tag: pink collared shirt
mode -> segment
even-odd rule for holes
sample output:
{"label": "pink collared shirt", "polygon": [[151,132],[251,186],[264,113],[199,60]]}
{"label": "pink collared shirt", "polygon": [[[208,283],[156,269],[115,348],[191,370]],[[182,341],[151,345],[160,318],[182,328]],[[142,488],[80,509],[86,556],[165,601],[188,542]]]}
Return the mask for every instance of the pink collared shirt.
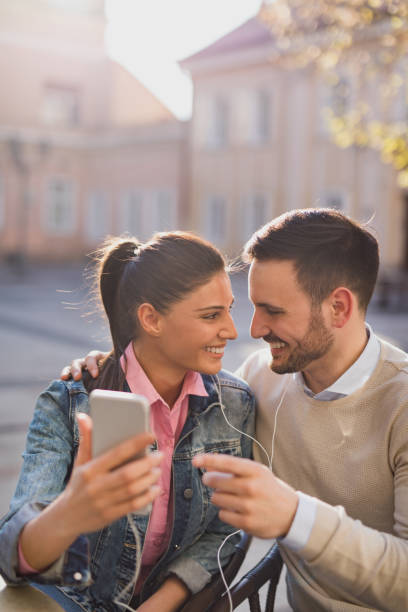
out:
{"label": "pink collared shirt", "polygon": [[[172,487],[172,459],[174,450],[186,420],[188,411],[189,395],[208,396],[201,375],[191,370],[185,375],[182,390],[171,410],[167,404],[152,385],[138,361],[134,353],[132,343],[125,349],[126,361],[126,380],[132,392],[143,395],[148,399],[150,406],[150,428],[156,437],[159,450],[163,453],[163,459],[160,466],[161,474],[158,483],[162,492],[153,504],[143,549],[141,570],[136,589],[137,593],[150,571],[167,549],[173,528]],[[121,365],[124,369],[124,359]]]}
{"label": "pink collared shirt", "polygon": [[[126,379],[131,392],[143,395],[148,399],[150,406],[150,428],[156,437],[159,450],[163,453],[163,459],[161,463],[161,474],[158,484],[162,491],[161,495],[154,501],[143,548],[140,576],[136,588],[136,592],[140,589],[145,579],[151,570],[166,550],[171,536],[173,524],[172,501],[172,458],[175,446],[178,440],[187,418],[189,395],[208,396],[201,375],[191,370],[186,374],[180,394],[171,410],[153,386],[139,363],[134,353],[131,342],[125,350],[126,360],[126,367],[123,357],[121,361],[122,367],[126,372]],[[19,555],[19,573],[23,575],[38,572],[25,561],[19,541],[18,551]]]}

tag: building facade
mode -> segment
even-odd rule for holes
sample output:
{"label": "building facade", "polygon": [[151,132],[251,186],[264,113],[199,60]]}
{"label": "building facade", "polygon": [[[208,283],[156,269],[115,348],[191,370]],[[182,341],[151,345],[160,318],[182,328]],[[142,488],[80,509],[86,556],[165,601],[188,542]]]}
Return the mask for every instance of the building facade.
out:
{"label": "building facade", "polygon": [[194,85],[193,115],[190,123],[179,122],[140,82],[107,56],[104,47],[104,0],[12,0],[0,0],[0,73],[3,94],[0,98],[0,256],[42,259],[75,259],[93,250],[106,235],[128,232],[146,240],[154,231],[177,228],[195,230],[217,244],[230,255],[236,255],[253,231],[275,216],[294,207],[334,206],[362,221],[369,221],[379,239],[384,272],[408,269],[408,197],[397,185],[396,173],[371,150],[354,147],[343,150],[332,144],[322,113],[325,106],[345,102],[328,99],[332,95],[312,68],[289,70],[273,59],[274,47],[269,30],[255,17],[209,46],[180,63],[191,74]]}
{"label": "building facade", "polygon": [[332,101],[326,98],[331,95],[316,72],[311,68],[288,70],[277,60],[271,60],[274,48],[270,33],[257,18],[253,18],[205,49],[182,61],[181,66],[190,73],[194,82],[194,108],[190,131],[192,216],[194,227],[232,254],[237,253],[254,230],[275,216],[293,208],[317,206],[335,207],[362,221],[369,221],[379,240],[384,270],[408,269],[408,209],[405,194],[397,185],[396,174],[392,167],[382,163],[377,153],[370,150],[355,147],[343,150],[333,144],[327,130],[322,111]]}
{"label": "building facade", "polygon": [[103,0],[87,0],[64,2],[57,0],[12,0],[0,0],[0,75],[3,93],[0,97],[0,253],[8,258],[25,257],[40,259],[75,259],[90,251],[108,234],[128,232],[146,240],[153,231],[180,227],[186,213],[186,125],[175,119],[171,112],[121,66],[108,58],[104,48],[105,17]]}

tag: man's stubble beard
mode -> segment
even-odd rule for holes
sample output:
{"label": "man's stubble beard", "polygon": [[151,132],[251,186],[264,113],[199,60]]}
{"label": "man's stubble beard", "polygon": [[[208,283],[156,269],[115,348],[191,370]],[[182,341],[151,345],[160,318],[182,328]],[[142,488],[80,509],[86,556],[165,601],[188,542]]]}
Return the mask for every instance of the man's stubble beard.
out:
{"label": "man's stubble beard", "polygon": [[320,306],[314,306],[311,311],[309,326],[305,335],[295,348],[290,353],[286,361],[281,364],[274,365],[272,357],[270,365],[271,370],[279,374],[293,373],[302,371],[312,362],[326,355],[334,341],[334,335],[326,328]]}

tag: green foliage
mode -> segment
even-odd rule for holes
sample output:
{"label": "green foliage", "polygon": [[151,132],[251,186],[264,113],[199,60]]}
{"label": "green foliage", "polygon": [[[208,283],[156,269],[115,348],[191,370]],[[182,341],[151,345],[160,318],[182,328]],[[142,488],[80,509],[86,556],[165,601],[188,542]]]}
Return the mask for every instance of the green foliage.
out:
{"label": "green foliage", "polygon": [[260,12],[260,17],[269,27],[275,41],[275,57],[284,65],[293,68],[312,66],[318,70],[327,89],[329,101],[324,111],[328,130],[335,144],[343,148],[352,146],[369,147],[379,152],[384,162],[392,164],[397,169],[399,185],[408,187],[408,1],[402,0],[265,0]]}

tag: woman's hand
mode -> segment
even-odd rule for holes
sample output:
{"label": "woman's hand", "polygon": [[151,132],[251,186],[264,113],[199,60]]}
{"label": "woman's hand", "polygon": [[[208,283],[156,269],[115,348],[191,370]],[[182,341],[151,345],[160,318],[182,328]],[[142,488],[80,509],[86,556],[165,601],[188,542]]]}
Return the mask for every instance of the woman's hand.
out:
{"label": "woman's hand", "polygon": [[175,576],[169,576],[157,591],[137,608],[138,612],[157,612],[158,609],[161,612],[176,612],[182,604],[186,601],[189,596],[190,592],[181,580],[180,580]]}
{"label": "woman's hand", "polygon": [[67,381],[71,377],[75,380],[80,380],[82,377],[82,370],[86,369],[94,379],[99,375],[99,362],[105,358],[110,353],[93,350],[88,353],[85,358],[77,358],[73,360],[69,366],[65,366],[61,371],[60,378]]}
{"label": "woman's hand", "polygon": [[[61,500],[72,513],[74,525],[79,533],[94,531],[98,530],[130,512],[136,512],[152,502],[159,492],[155,486],[160,474],[159,464],[162,458],[160,453],[151,453],[142,458],[126,463],[128,461],[147,446],[153,443],[155,438],[152,433],[144,433],[133,437],[94,459],[91,458],[91,446],[92,424],[91,418],[87,414],[77,413],[77,419],[81,440],[77,456],[71,476]],[[71,528],[68,520],[67,530]]]}
{"label": "woman's hand", "polygon": [[99,530],[128,513],[138,511],[153,501],[161,490],[155,485],[160,475],[159,465],[162,458],[161,454],[156,452],[123,465],[155,440],[151,433],[144,433],[133,437],[94,459],[91,458],[91,442],[92,422],[89,416],[79,412],[77,418],[81,439],[77,457],[68,484],[63,492],[35,518],[24,527],[20,538],[20,542],[25,561],[40,572],[55,561],[71,544],[80,534]]}

